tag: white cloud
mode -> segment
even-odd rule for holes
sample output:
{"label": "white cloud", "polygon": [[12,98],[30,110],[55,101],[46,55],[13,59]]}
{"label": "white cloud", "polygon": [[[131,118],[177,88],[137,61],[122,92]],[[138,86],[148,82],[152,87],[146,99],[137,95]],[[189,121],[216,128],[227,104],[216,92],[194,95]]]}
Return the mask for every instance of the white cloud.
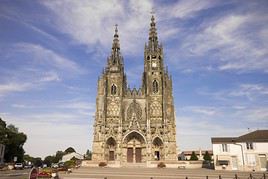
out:
{"label": "white cloud", "polygon": [[[50,71],[52,72],[46,72],[39,77],[37,76],[33,76],[33,77],[29,79],[24,76],[25,74],[21,73],[16,73],[14,76],[10,77],[13,80],[8,80],[12,82],[7,82],[3,84],[0,84],[0,96],[4,96],[9,94],[12,93],[22,92],[29,91],[35,89],[40,89],[41,86],[50,82],[56,82],[61,81],[57,73]],[[21,82],[21,79],[24,77],[24,82]]]}
{"label": "white cloud", "polygon": [[70,71],[78,73],[80,73],[82,72],[82,68],[76,63],[73,61],[69,59],[64,57],[65,56],[60,55],[53,51],[42,46],[37,44],[27,43],[17,43],[15,46],[15,52],[20,52],[25,54],[30,55],[30,56],[34,62],[41,64],[50,65],[58,69]]}
{"label": "white cloud", "polygon": [[268,97],[268,87],[262,84],[241,84],[238,89],[233,90],[229,92],[230,97],[231,96],[237,96],[235,97],[244,96],[251,100],[253,100],[257,97],[261,97],[260,96],[264,97],[264,96]]}
{"label": "white cloud", "polygon": [[209,149],[210,151],[212,148],[211,141],[211,137],[218,137],[222,136],[226,137],[231,136],[237,136],[245,133],[246,129],[242,127],[238,128],[234,126],[232,127],[229,123],[228,127],[218,124],[215,122],[210,122],[212,121],[207,119],[207,120],[202,118],[202,120],[199,118],[180,115],[179,114],[176,118],[177,124],[177,137],[179,145],[179,148],[181,151],[186,150],[197,150],[200,148],[203,150]]}
{"label": "white cloud", "polygon": [[22,104],[12,104],[12,107],[17,108],[29,108],[29,106]]}
{"label": "white cloud", "polygon": [[203,149],[211,149],[211,137],[222,137],[237,136],[242,135],[248,132],[248,127],[252,130],[262,129],[266,129],[268,126],[268,108],[265,106],[237,106],[233,107],[231,106],[219,107],[215,106],[208,107],[212,109],[217,109],[215,113],[208,110],[199,110],[195,110],[200,107],[195,106],[189,107],[185,107],[179,108],[181,110],[177,110],[176,124],[177,128],[177,137],[180,150],[195,150],[200,148]]}
{"label": "white cloud", "polygon": [[213,1],[207,0],[207,1],[189,0],[182,0],[184,1],[180,1],[174,5],[172,3],[172,7],[169,7],[169,12],[168,10],[170,17],[188,18],[191,17],[196,13],[199,11],[206,9],[207,9],[214,6],[215,5],[217,1]]}
{"label": "white cloud", "polygon": [[[9,46],[3,58],[6,62],[4,70],[0,71],[1,75],[0,80],[3,82],[0,86],[0,96],[3,96],[12,93],[25,91],[29,91],[33,89],[43,89],[47,85],[51,83],[57,83],[62,82],[62,79],[72,78],[76,75],[84,74],[85,70],[79,65],[75,62],[53,51],[42,46],[37,44],[27,43],[16,43],[16,44]],[[19,60],[16,56],[20,56]],[[16,66],[16,68],[12,68],[12,66]]]}
{"label": "white cloud", "polygon": [[58,106],[61,108],[66,108],[77,109],[90,110],[94,111],[95,109],[95,104],[90,103],[86,102],[77,102],[73,101],[75,102],[69,102],[69,104],[63,104]]}
{"label": "white cloud", "polygon": [[9,83],[5,84],[0,84],[0,96],[2,96],[9,93],[16,92],[20,92],[28,90],[32,88],[33,86],[32,84],[28,83]]}
{"label": "white cloud", "polygon": [[[18,127],[20,132],[24,132],[27,136],[27,140],[24,146],[26,153],[36,157],[44,157],[48,155],[53,155],[59,150],[64,150],[68,147],[74,147],[78,153],[84,154],[87,149],[91,149],[92,134],[94,134],[88,131],[92,131],[93,123],[92,117],[88,114],[83,114],[76,110],[67,110],[64,112],[53,112],[51,109],[50,113],[43,113],[37,112],[40,110],[34,110],[29,114],[24,115],[20,114],[20,115],[12,113],[0,113],[3,120],[4,120],[9,124],[13,124]],[[20,107],[27,107],[27,105],[14,105]]]}
{"label": "white cloud", "polygon": [[234,114],[236,117],[237,118],[246,120],[246,122],[254,122],[263,123],[265,124],[261,127],[268,127],[268,107],[266,106],[258,107],[254,106],[251,106],[253,107],[248,107],[243,109],[237,110],[235,114]]}
{"label": "white cloud", "polygon": [[229,89],[225,89],[216,91],[210,91],[202,89],[197,90],[197,93],[201,95],[204,95],[212,97],[217,100],[230,101],[232,101],[234,106],[237,103],[246,102],[244,101],[238,101],[238,98],[243,98],[247,100],[245,101],[251,101],[249,102],[256,101],[263,101],[260,99],[266,99],[268,96],[268,86],[263,84],[260,84],[248,83],[246,84],[240,84],[234,87]]}
{"label": "white cloud", "polygon": [[[132,1],[124,2],[116,0],[110,1],[62,1],[58,2],[52,1],[42,1],[42,4],[51,10],[56,16],[55,20],[58,28],[61,32],[68,34],[74,41],[74,43],[84,44],[91,48],[97,44],[106,49],[110,50],[114,31],[114,25],[119,23],[119,30],[120,42],[122,46],[122,51],[126,53],[135,53],[137,48],[142,51],[145,38],[148,31],[150,19],[150,12],[153,5],[151,1]],[[140,40],[141,36],[144,40]]]}
{"label": "white cloud", "polygon": [[91,134],[87,131],[90,131],[90,126],[82,124],[83,125],[71,124],[66,123],[59,125],[54,125],[58,122],[52,123],[43,123],[41,124],[37,122],[32,122],[28,123],[16,123],[19,129],[27,134],[28,138],[24,146],[26,153],[30,154],[30,155],[35,157],[40,156],[43,158],[48,155],[55,155],[56,151],[60,150],[64,150],[70,146],[74,148],[78,153],[84,154],[87,149],[91,149]]}
{"label": "white cloud", "polygon": [[[56,101],[56,100],[51,101],[47,101],[46,103],[39,101],[34,104],[28,104],[24,103],[18,104],[12,104],[11,106],[15,108],[19,108],[40,109],[48,109],[52,111],[69,111],[66,113],[67,112],[62,113],[56,112],[47,114],[47,113],[40,114],[40,113],[36,115],[31,115],[30,118],[41,119],[39,120],[46,119],[51,119],[61,121],[61,119],[75,119],[73,120],[79,119],[82,117],[90,117],[90,118],[94,115],[95,109],[95,104],[87,101],[76,99],[73,99],[69,100]],[[71,116],[69,112],[73,112],[71,114]]]}
{"label": "white cloud", "polygon": [[57,73],[52,71],[48,72],[46,72],[44,76],[40,79],[40,82],[48,82],[57,81],[61,81],[61,80]]}
{"label": "white cloud", "polygon": [[218,111],[218,109],[214,107],[202,106],[185,106],[181,108],[180,107],[180,112],[181,110],[187,112],[200,114],[208,116],[212,116],[216,114]]}
{"label": "white cloud", "polygon": [[33,30],[33,31],[38,33],[49,39],[54,41],[58,41],[55,37],[43,30],[37,27],[32,24],[28,23],[24,20],[18,15],[14,13],[10,12],[13,16],[17,16],[16,17],[8,16],[9,15],[0,14],[0,17],[3,17],[9,20],[14,21],[17,23],[21,24],[30,29]]}
{"label": "white cloud", "polygon": [[[267,72],[268,66],[268,51],[267,53],[268,43],[265,37],[267,33],[264,29],[268,28],[267,24],[265,23],[268,19],[264,17],[262,13],[257,13],[252,11],[242,14],[238,11],[234,11],[234,12],[219,16],[212,17],[208,17],[201,23],[196,25],[195,30],[191,29],[188,31],[187,29],[180,33],[185,34],[180,38],[180,43],[175,45],[176,49],[171,48],[169,56],[174,57],[173,63],[180,63],[180,67],[182,64],[182,60],[177,60],[178,53],[186,61],[186,68],[190,68],[187,65],[191,65],[193,69],[197,64],[196,70],[206,70],[206,68],[202,68],[202,66],[206,66],[208,62],[216,70],[223,71],[227,71],[231,70],[240,73],[255,71]],[[196,63],[193,59],[205,59],[199,62],[201,63]],[[192,59],[192,63],[188,62]]]}

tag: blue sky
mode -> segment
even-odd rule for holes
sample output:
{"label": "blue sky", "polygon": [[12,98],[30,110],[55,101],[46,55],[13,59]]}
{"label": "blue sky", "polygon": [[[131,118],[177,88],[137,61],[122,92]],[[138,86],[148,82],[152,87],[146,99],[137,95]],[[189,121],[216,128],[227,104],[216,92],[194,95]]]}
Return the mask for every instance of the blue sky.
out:
{"label": "blue sky", "polygon": [[156,13],[158,36],[164,47],[164,60],[173,79],[173,92],[176,110],[177,132],[177,142],[180,150],[211,149],[210,137],[219,136],[234,136],[239,135],[258,129],[268,129],[268,2],[264,0],[226,1],[211,0],[157,1],[136,0],[124,1],[116,0],[104,1],[45,1],[38,1],[0,0],[0,117],[6,121],[15,125],[29,136],[25,145],[26,153],[35,156],[44,156],[53,154],[58,150],[63,150],[72,145],[79,153],[85,153],[87,149],[91,149],[94,117],[97,80],[106,64],[107,58],[110,54],[115,24],[118,24],[121,51],[123,55],[128,82],[131,87],[140,87],[143,68],[143,57],[144,43],[147,42],[151,11],[152,7]]}

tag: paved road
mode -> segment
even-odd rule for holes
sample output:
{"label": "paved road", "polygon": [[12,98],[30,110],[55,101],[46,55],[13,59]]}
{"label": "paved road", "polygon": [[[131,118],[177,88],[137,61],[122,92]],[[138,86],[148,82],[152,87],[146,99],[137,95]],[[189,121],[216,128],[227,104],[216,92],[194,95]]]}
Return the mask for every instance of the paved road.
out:
{"label": "paved road", "polygon": [[31,169],[26,169],[22,170],[14,170],[0,171],[0,179],[28,179],[29,174],[30,170]]}
{"label": "paved road", "polygon": [[[108,179],[152,179],[150,178],[157,179],[185,179],[187,175],[188,179],[206,179],[206,176],[208,176],[208,179],[219,179],[219,175],[221,175],[222,179],[233,179],[237,173],[239,179],[248,179],[250,174],[249,172],[244,172],[222,171],[217,171],[205,169],[171,169],[165,168],[167,169],[149,168],[96,168],[82,167],[75,170],[70,174],[60,174],[60,177],[64,179],[104,179],[105,177]],[[262,179],[263,173],[259,172],[255,172],[251,174],[255,177],[252,179]],[[268,179],[268,173],[266,173],[266,179]]]}

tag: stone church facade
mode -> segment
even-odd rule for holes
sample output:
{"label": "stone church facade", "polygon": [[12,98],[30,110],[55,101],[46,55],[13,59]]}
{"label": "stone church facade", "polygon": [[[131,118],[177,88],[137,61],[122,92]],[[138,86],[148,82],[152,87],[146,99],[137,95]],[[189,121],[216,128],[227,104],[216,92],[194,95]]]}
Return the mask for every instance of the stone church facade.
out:
{"label": "stone church facade", "polygon": [[113,42],[111,55],[108,58],[106,68],[100,76],[98,80],[98,91],[96,101],[96,110],[94,128],[94,132],[92,156],[93,161],[98,161],[117,162],[121,166],[133,163],[141,163],[145,164],[151,161],[159,160],[164,161],[177,160],[176,139],[176,130],[174,106],[172,91],[172,80],[164,66],[164,62],[163,47],[158,41],[157,31],[154,16],[152,16],[150,26],[148,43],[145,44],[144,55],[144,71],[142,75],[142,86],[138,89],[131,89],[127,87],[127,78],[124,69],[124,65],[123,58],[120,52],[120,48],[118,31],[116,26]]}

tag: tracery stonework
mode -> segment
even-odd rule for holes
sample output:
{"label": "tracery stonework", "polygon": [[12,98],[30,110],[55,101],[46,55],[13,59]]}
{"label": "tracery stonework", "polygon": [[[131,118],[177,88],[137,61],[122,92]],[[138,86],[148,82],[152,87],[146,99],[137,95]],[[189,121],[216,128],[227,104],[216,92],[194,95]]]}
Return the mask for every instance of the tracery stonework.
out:
{"label": "tracery stonework", "polygon": [[104,71],[99,78],[98,83],[98,92],[96,102],[96,111],[94,128],[93,149],[93,154],[92,159],[96,161],[114,161],[119,162],[121,166],[133,163],[145,163],[148,161],[160,160],[164,161],[171,160],[177,160],[176,129],[173,98],[172,91],[172,82],[171,77],[165,69],[163,59],[163,47],[158,41],[156,28],[156,24],[154,20],[154,16],[152,16],[150,26],[148,43],[145,45],[144,58],[144,71],[142,77],[142,86],[138,89],[133,89],[127,88],[127,79],[124,70],[123,59],[120,52],[120,48],[118,31],[116,26],[111,54],[108,58],[107,65]]}

